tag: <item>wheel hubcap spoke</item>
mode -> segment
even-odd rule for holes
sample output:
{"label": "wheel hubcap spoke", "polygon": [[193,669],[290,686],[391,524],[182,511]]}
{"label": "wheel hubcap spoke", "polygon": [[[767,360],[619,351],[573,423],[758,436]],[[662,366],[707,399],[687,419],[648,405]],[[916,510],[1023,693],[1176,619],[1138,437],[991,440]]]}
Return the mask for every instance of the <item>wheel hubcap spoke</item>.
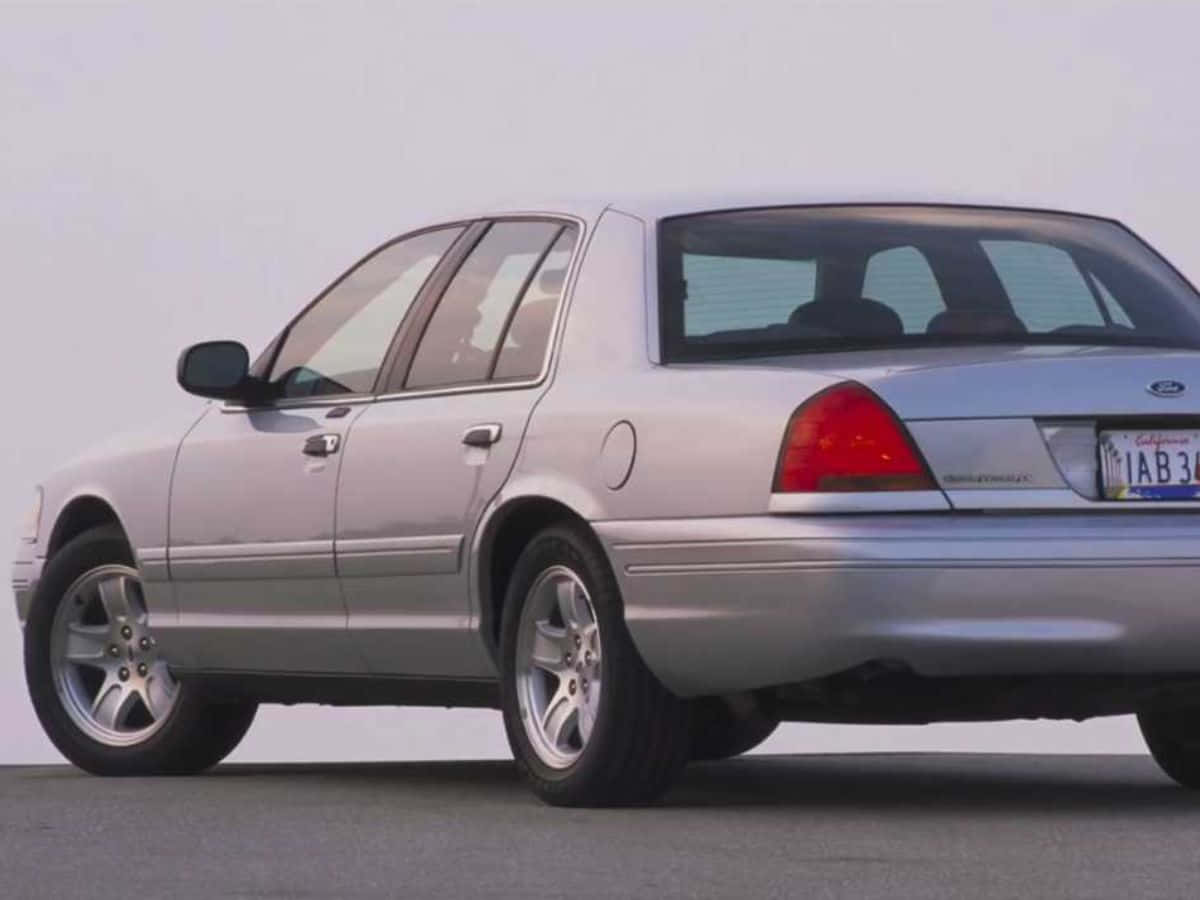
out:
{"label": "wheel hubcap spoke", "polygon": [[92,705],[92,715],[96,722],[104,727],[115,731],[124,726],[139,699],[138,693],[115,679],[106,679]]}
{"label": "wheel hubcap spoke", "polygon": [[[595,718],[596,710],[591,702],[586,701],[579,706],[578,715],[578,723],[580,735],[585,744],[589,739],[595,723]],[[597,682],[596,689],[598,692],[599,687]]]}
{"label": "wheel hubcap spoke", "polygon": [[571,629],[578,630],[591,623],[592,619],[586,598],[581,596],[578,583],[571,581],[561,581],[556,585],[559,610],[565,625]]}
{"label": "wheel hubcap spoke", "polygon": [[544,620],[536,623],[531,659],[533,665],[554,675],[563,672],[567,633],[565,629],[556,627]]}
{"label": "wheel hubcap spoke", "polygon": [[70,662],[81,665],[88,664],[102,667],[108,657],[108,637],[109,629],[105,626],[88,626],[72,622],[67,629],[65,657]]}
{"label": "wheel hubcap spoke", "polygon": [[126,622],[131,620],[134,612],[131,608],[128,584],[129,578],[121,576],[111,578],[100,581],[97,587],[102,604],[110,622]]}
{"label": "wheel hubcap spoke", "polygon": [[169,711],[174,700],[176,688],[167,671],[165,663],[159,663],[150,673],[142,690],[142,697],[150,714],[156,719],[163,717]]}
{"label": "wheel hubcap spoke", "polygon": [[549,706],[542,725],[547,737],[553,746],[562,748],[569,733],[569,727],[576,712],[575,704],[563,692],[559,692]]}

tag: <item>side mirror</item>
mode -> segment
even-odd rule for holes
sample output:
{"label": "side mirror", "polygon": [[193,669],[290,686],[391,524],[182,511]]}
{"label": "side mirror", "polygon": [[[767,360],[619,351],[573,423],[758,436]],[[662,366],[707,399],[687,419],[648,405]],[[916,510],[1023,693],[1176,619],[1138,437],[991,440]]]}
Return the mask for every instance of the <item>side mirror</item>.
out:
{"label": "side mirror", "polygon": [[177,367],[177,381],[185,391],[204,397],[219,399],[240,399],[245,397],[249,383],[249,353],[243,344],[232,341],[210,341],[193,345],[184,350],[179,359]]}

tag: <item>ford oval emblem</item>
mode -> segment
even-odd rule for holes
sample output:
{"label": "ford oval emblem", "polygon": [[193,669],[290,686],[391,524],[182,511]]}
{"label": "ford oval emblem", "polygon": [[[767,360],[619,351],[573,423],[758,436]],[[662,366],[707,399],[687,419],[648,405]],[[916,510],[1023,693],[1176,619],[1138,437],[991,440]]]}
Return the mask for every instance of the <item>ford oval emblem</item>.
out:
{"label": "ford oval emblem", "polygon": [[1179,381],[1171,379],[1164,379],[1155,381],[1148,385],[1147,390],[1152,394],[1159,397],[1168,398],[1178,397],[1184,394],[1186,390],[1186,385]]}

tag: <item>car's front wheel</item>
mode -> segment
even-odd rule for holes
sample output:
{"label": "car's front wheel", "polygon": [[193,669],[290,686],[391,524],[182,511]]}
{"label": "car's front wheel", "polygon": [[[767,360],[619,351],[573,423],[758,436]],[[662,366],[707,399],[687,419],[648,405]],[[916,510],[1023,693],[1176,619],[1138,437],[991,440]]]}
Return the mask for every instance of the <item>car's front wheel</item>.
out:
{"label": "car's front wheel", "polygon": [[24,632],[25,670],[30,697],[45,732],[62,754],[82,769],[99,775],[186,774],[206,769],[224,758],[244,736],[256,712],[253,702],[219,702],[176,680],[160,652],[150,625],[140,581],[128,544],[118,528],[103,527],[90,530],[71,540],[47,562]]}
{"label": "car's front wheel", "polygon": [[592,537],[581,526],[559,525],[541,532],[529,543],[514,568],[506,596],[501,639],[503,712],[507,734],[520,770],[541,798],[555,805],[596,806],[644,803],[658,797],[688,760],[689,707],[660,684],[641,659],[626,628],[619,589],[606,559]]}
{"label": "car's front wheel", "polygon": [[1139,713],[1138,719],[1141,730],[1153,758],[1163,771],[1182,786],[1200,790],[1200,708],[1188,708],[1167,708]]}

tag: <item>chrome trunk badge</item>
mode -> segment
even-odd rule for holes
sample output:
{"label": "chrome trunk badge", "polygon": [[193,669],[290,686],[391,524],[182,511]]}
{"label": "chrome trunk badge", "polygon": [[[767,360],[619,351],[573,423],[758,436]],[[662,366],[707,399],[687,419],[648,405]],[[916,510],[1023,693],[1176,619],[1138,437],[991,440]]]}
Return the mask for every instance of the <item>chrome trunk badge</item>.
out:
{"label": "chrome trunk badge", "polygon": [[1148,392],[1156,396],[1166,398],[1171,398],[1180,396],[1186,392],[1186,385],[1179,381],[1171,379],[1162,379],[1150,383],[1147,387]]}

